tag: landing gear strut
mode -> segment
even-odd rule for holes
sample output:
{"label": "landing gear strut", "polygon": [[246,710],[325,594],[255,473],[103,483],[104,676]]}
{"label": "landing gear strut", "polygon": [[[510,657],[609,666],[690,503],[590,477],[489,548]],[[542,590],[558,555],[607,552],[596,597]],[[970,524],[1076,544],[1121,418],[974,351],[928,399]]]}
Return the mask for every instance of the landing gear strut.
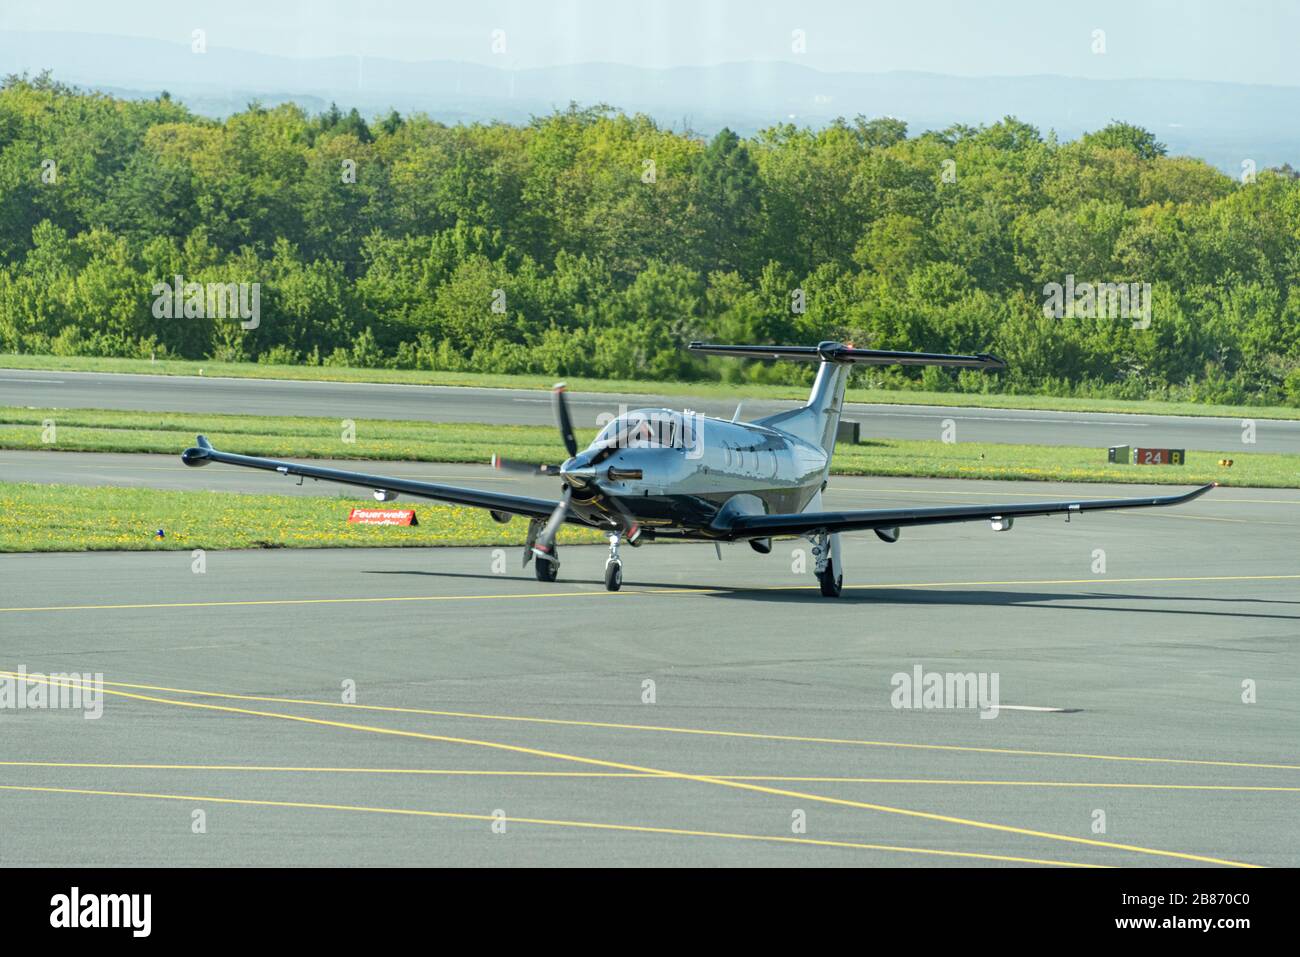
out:
{"label": "landing gear strut", "polygon": [[536,557],[535,572],[537,580],[547,582],[555,582],[558,576],[558,548],[553,545],[544,552],[535,543],[545,524],[544,520],[533,518],[529,524],[523,554],[524,567]]}
{"label": "landing gear strut", "polygon": [[620,533],[611,533],[608,538],[610,554],[605,566],[604,578],[607,591],[617,591],[621,588],[622,580],[622,568],[618,553],[620,538]]}
{"label": "landing gear strut", "polygon": [[818,532],[812,537],[813,543],[812,552],[815,558],[815,574],[819,583],[821,593],[823,597],[840,597],[843,583],[838,535],[828,533],[823,530]]}

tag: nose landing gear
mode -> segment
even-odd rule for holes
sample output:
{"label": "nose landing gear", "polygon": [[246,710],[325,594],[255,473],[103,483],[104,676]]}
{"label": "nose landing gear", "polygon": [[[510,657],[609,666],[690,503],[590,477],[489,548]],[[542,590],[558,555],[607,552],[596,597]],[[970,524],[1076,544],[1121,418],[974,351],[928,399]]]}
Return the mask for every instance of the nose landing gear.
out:
{"label": "nose landing gear", "polygon": [[604,579],[607,590],[611,591],[617,591],[621,588],[622,580],[622,567],[618,552],[620,537],[620,533],[612,533],[608,536],[610,553],[605,566]]}

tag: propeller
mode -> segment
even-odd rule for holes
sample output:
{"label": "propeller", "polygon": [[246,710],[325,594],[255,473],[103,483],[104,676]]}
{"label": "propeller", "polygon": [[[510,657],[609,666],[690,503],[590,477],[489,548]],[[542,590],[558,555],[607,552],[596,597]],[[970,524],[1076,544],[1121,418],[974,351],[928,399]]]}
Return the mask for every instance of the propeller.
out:
{"label": "propeller", "polygon": [[573,490],[567,485],[563,489],[562,497],[535,541],[532,549],[533,553],[537,558],[548,561],[555,561],[555,540],[559,530],[565,520]]}
{"label": "propeller", "polygon": [[[585,464],[565,471],[562,466],[534,464],[510,460],[494,454],[491,465],[497,469],[535,475],[562,476],[572,481],[566,481],[560,500],[536,538],[532,547],[532,554],[542,560],[555,561],[555,540],[568,515],[575,480],[579,486],[596,477],[595,463],[602,462],[620,446],[619,437],[614,437]],[[561,382],[552,390],[553,408],[569,461],[578,455],[578,446],[565,396],[566,386]],[[635,519],[615,499],[611,499],[620,514],[620,524],[629,542],[635,544],[640,535],[640,528]],[[641,479],[641,469],[617,470],[611,468],[607,474],[611,480]]]}
{"label": "propeller", "polygon": [[560,466],[544,464],[540,465],[503,458],[495,453],[490,461],[493,468],[516,473],[549,476],[557,476],[561,474]]}
{"label": "propeller", "polygon": [[[578,446],[564,395],[566,388],[565,383],[559,383],[552,390],[553,408],[568,458],[572,458],[578,453]],[[507,459],[494,454],[491,460],[492,468],[524,474],[551,476],[558,476],[563,474],[559,465],[536,464]]]}
{"label": "propeller", "polygon": [[[555,540],[560,528],[566,520],[573,491],[572,485],[566,482],[560,500],[536,538],[532,547],[532,554],[542,560],[555,561]],[[566,385],[560,382],[552,389],[552,401],[555,417],[567,455],[567,460],[577,456],[578,446],[565,396]],[[490,464],[496,469],[525,474],[552,476],[565,475],[560,465],[535,464],[508,459],[493,454]],[[575,474],[579,479],[587,476]]]}
{"label": "propeller", "polygon": [[565,398],[566,387],[565,383],[559,383],[552,389],[553,406],[564,444],[569,457],[571,458],[577,454],[578,448]]}
{"label": "propeller", "polygon": [[[614,506],[615,510],[619,513],[621,530],[627,543],[635,547],[640,545],[640,539],[642,531],[640,525],[634,517],[619,500],[618,496],[610,496],[605,500]],[[639,470],[636,477],[640,477]]]}

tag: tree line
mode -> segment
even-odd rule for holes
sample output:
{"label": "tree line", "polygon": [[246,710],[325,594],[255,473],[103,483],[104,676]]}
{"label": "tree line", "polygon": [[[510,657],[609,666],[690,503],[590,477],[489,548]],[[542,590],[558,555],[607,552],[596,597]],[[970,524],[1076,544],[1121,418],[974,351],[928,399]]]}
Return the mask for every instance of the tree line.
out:
{"label": "tree line", "polygon": [[[1016,119],[910,135],[902,120],[859,116],[814,130],[786,122],[743,138],[726,129],[708,138],[605,106],[571,106],[525,124],[446,125],[422,115],[366,117],[334,108],[313,117],[293,104],[249,107],[221,121],[196,116],[166,94],[136,102],[71,88],[46,75],[7,77],[0,87],[0,352],[173,357],[602,377],[798,381],[811,371],[799,364],[744,365],[686,355],[688,340],[805,344],[835,338],[877,348],[998,353],[1010,366],[998,375],[881,369],[862,370],[858,383],[894,387],[1300,405],[1300,187],[1290,166],[1231,177],[1194,158],[1171,157],[1151,132],[1119,121],[1068,143]],[[258,284],[261,317],[255,324],[157,309],[159,289],[198,284]],[[1109,284],[1148,293],[1149,323],[1103,309],[1059,309],[1060,289]]]}

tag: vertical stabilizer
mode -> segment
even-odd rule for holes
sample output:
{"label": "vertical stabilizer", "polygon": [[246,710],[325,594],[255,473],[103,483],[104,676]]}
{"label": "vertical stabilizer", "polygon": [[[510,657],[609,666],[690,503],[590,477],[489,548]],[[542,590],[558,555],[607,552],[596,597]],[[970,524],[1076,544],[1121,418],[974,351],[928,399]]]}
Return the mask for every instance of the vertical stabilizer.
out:
{"label": "vertical stabilizer", "polygon": [[824,342],[818,345],[818,351],[824,350],[810,395],[806,404],[799,408],[760,419],[755,423],[790,433],[824,449],[829,457],[833,452],[847,383],[851,370],[851,364],[837,361],[831,356],[840,343]]}
{"label": "vertical stabilizer", "polygon": [[819,362],[819,368],[808,402],[803,407],[756,420],[755,424],[780,429],[821,447],[829,454],[833,452],[848,378],[853,365],[935,366],[996,371],[1006,369],[1006,363],[995,356],[987,354],[960,355],[952,354],[863,349],[833,341],[823,341],[815,347],[799,346],[723,345],[693,341],[688,349],[699,354],[732,356],[740,358]]}

